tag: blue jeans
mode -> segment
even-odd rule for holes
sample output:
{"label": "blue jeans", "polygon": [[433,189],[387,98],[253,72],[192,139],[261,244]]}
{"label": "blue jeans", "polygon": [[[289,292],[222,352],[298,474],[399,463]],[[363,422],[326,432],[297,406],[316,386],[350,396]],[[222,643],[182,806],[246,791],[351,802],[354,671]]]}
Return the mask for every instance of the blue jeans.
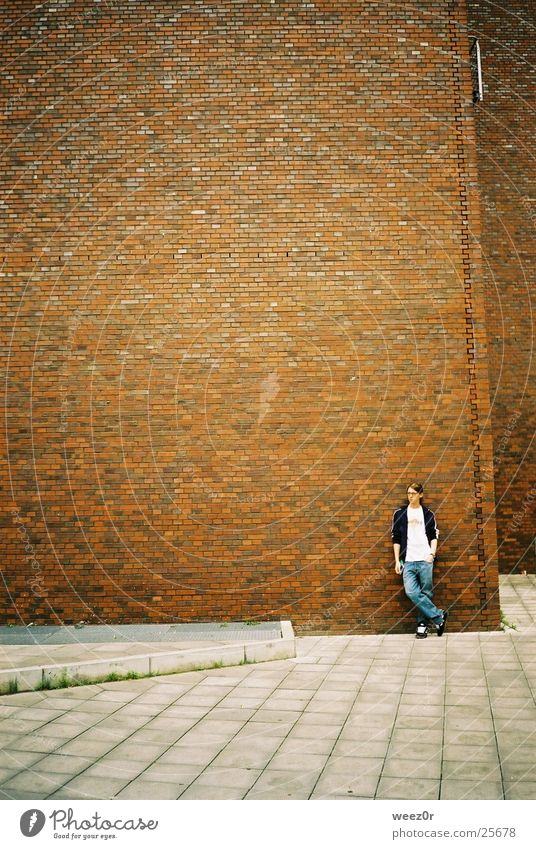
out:
{"label": "blue jeans", "polygon": [[432,601],[433,588],[432,579],[433,564],[426,561],[406,561],[402,573],[405,593],[418,610],[417,617],[417,622],[440,624],[443,618],[443,611],[435,606]]}

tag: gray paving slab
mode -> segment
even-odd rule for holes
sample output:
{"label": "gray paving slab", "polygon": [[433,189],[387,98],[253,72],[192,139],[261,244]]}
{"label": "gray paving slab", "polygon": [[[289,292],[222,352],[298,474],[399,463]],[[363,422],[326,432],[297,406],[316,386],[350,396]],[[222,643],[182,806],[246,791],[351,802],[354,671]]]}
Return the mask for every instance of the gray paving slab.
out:
{"label": "gray paving slab", "polygon": [[536,799],[536,781],[505,781],[504,787],[505,789],[505,794],[504,798],[512,800],[532,800]]}
{"label": "gray paving slab", "polygon": [[243,799],[245,791],[240,788],[211,786],[200,785],[195,781],[179,798],[182,800],[210,800],[214,801],[218,800],[222,801],[239,800]]}
{"label": "gray paving slab", "polygon": [[150,781],[141,779],[135,780],[125,786],[122,790],[115,794],[114,798],[118,799],[133,800],[174,800],[178,798],[182,792],[182,788],[173,783],[162,782],[158,781]]}
{"label": "gray paving slab", "polygon": [[501,769],[501,765],[497,757],[493,760],[487,761],[474,761],[468,760],[462,761],[444,760],[442,766],[442,778],[445,779],[479,781],[496,781],[500,782],[502,780]]}
{"label": "gray paving slab", "polygon": [[208,766],[195,781],[196,786],[215,786],[228,787],[239,789],[245,793],[253,786],[263,771],[254,769],[234,767],[222,767]]}
{"label": "gray paving slab", "polygon": [[388,755],[384,761],[382,775],[401,778],[436,779],[441,778],[442,772],[441,756],[402,758]]}
{"label": "gray paving slab", "polygon": [[271,769],[266,768],[244,798],[262,800],[274,799],[281,800],[301,800],[308,799],[314,787],[318,773],[308,771],[296,776],[295,772]]}
{"label": "gray paving slab", "polygon": [[440,799],[451,800],[497,800],[505,798],[503,792],[503,786],[501,781],[493,781],[483,780],[479,781],[450,779],[444,779],[441,783],[441,788]]}
{"label": "gray paving slab", "polygon": [[438,780],[414,777],[410,778],[403,778],[383,776],[378,786],[376,798],[381,799],[404,799],[433,800],[439,798],[440,786],[440,781]]}
{"label": "gray paving slab", "polygon": [[328,767],[324,771],[316,784],[312,793],[311,798],[316,799],[328,799],[334,797],[351,795],[352,796],[362,798],[374,798],[378,787],[379,778],[378,774],[359,775],[333,771]]}
{"label": "gray paving slab", "polygon": [[316,738],[295,736],[292,732],[281,742],[277,751],[278,755],[284,755],[292,758],[296,755],[304,754],[313,755],[330,755],[334,746],[334,740],[327,738]]}
{"label": "gray paving slab", "polygon": [[463,762],[494,764],[497,759],[497,747],[494,739],[490,737],[485,745],[474,745],[452,744],[446,743],[443,747],[443,755],[444,761]]}

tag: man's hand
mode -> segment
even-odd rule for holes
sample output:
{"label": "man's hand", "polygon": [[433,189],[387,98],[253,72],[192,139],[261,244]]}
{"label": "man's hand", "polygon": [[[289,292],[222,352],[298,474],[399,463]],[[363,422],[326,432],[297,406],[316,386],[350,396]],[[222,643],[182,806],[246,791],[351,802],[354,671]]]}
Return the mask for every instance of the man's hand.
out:
{"label": "man's hand", "polygon": [[431,553],[427,556],[426,561],[429,563],[433,564],[434,562],[434,555]]}
{"label": "man's hand", "polygon": [[395,564],[395,571],[398,575],[402,574],[402,567],[399,561],[398,560]]}

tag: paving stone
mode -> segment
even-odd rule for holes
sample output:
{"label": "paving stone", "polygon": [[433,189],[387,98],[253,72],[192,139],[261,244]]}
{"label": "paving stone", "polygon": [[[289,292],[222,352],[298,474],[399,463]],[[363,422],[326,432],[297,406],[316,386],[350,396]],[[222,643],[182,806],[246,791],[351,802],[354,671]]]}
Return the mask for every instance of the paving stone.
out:
{"label": "paving stone", "polygon": [[444,760],[459,762],[494,763],[497,761],[497,747],[494,742],[490,742],[486,745],[475,746],[460,744],[462,745],[446,743],[443,749],[443,756]]}
{"label": "paving stone", "polygon": [[39,721],[43,723],[48,722],[62,715],[63,711],[59,710],[52,710],[45,708],[40,705],[37,705],[31,708],[26,708],[17,712],[17,721],[19,722],[27,718],[31,722],[35,722]]}
{"label": "paving stone", "polygon": [[280,723],[285,726],[288,730],[302,715],[301,711],[297,710],[268,710],[264,708],[261,708],[253,715],[250,721],[250,725],[257,722],[262,723]]}
{"label": "paving stone", "polygon": [[196,724],[195,729],[196,732],[202,735],[207,734],[221,734],[225,735],[230,739],[239,731],[243,728],[244,723],[239,720],[212,720],[210,718],[202,720]]}
{"label": "paving stone", "polygon": [[18,739],[16,743],[18,751],[39,752],[43,754],[47,753],[51,753],[59,749],[70,741],[71,737],[44,737],[35,732]]}
{"label": "paving stone", "polygon": [[[222,698],[234,690],[235,686],[220,680],[214,682],[208,679],[192,688],[188,688],[187,692],[192,695],[211,696]],[[181,696],[181,701],[183,697]]]}
{"label": "paving stone", "polygon": [[13,768],[24,769],[43,759],[45,754],[41,752],[22,751],[15,748],[11,748],[2,750],[2,762],[4,767]]}
{"label": "paving stone", "polygon": [[161,763],[169,763],[189,765],[207,765],[216,757],[223,748],[221,744],[200,744],[198,747],[176,744],[162,754],[158,761]]}
{"label": "paving stone", "polygon": [[451,779],[444,779],[441,783],[441,791],[440,798],[447,800],[496,800],[504,798],[503,793],[501,781],[489,781],[485,780],[479,781]]}
{"label": "paving stone", "polygon": [[525,781],[521,780],[511,781],[504,781],[505,791],[505,798],[509,800],[532,800],[536,799],[536,781]]}
{"label": "paving stone", "polygon": [[261,696],[254,696],[250,694],[246,696],[237,696],[233,695],[225,697],[219,704],[219,707],[231,709],[248,709],[253,712],[260,708],[265,702],[267,697],[263,695]]}
{"label": "paving stone", "polygon": [[13,744],[14,742],[22,736],[22,732],[14,730],[14,733],[0,733],[0,749],[2,749]]}
{"label": "paving stone", "polygon": [[397,728],[401,729],[405,728],[414,729],[419,726],[423,735],[427,735],[428,731],[441,729],[443,726],[443,717],[427,716],[419,716],[414,713],[406,716],[398,716],[396,722]]}
{"label": "paving stone", "polygon": [[24,692],[0,697],[0,703],[12,707],[22,707],[30,705],[36,705],[43,701],[44,697],[41,692]]}
{"label": "paving stone", "polygon": [[476,781],[496,781],[501,782],[501,768],[497,758],[492,762],[472,761],[460,761],[444,760],[442,767],[442,779],[450,779]]}
{"label": "paving stone", "polygon": [[132,782],[115,794],[114,798],[120,799],[145,800],[176,800],[183,790],[175,784],[157,781],[150,781],[138,779]]}
{"label": "paving stone", "polygon": [[278,751],[269,762],[268,767],[271,770],[286,770],[299,773],[313,771],[318,771],[322,770],[328,760],[328,756],[324,754],[316,754],[299,752],[295,752],[291,754],[287,752],[280,752]]}
{"label": "paving stone", "polygon": [[11,800],[34,799],[43,799],[43,793],[41,792],[21,791],[17,790],[17,791],[10,792],[4,789],[0,789],[0,800]]}
{"label": "paving stone", "polygon": [[422,759],[418,758],[401,758],[388,755],[385,761],[383,772],[384,776],[407,778],[430,779],[439,779],[441,776],[441,757],[436,755],[434,757]]}
{"label": "paving stone", "polygon": [[365,676],[361,676],[358,678],[354,678],[350,676],[341,677],[341,678],[333,676],[325,679],[321,686],[323,691],[326,692],[331,688],[339,691],[343,690],[354,695],[358,693],[362,685]]}
{"label": "paving stone", "polygon": [[286,737],[289,731],[289,727],[287,723],[269,722],[249,722],[241,727],[236,734],[236,739],[247,737],[260,739],[268,737]]}
{"label": "paving stone", "polygon": [[369,726],[363,722],[363,723],[352,724],[346,723],[340,732],[340,739],[350,741],[374,742],[389,741],[392,731],[392,725],[387,725],[379,727]]}
{"label": "paving stone", "polygon": [[503,732],[515,731],[515,732],[520,733],[524,732],[527,738],[535,733],[535,724],[533,720],[521,719],[517,719],[514,714],[510,719],[497,719],[495,722],[495,729],[498,736]]}
{"label": "paving stone", "polygon": [[513,756],[502,761],[503,780],[506,782],[513,782],[517,781],[528,782],[532,782],[536,783],[536,761],[529,762],[525,761],[520,761]]}
{"label": "paving stone", "polygon": [[285,800],[308,799],[316,782],[319,772],[305,773],[298,776],[290,771],[265,769],[258,780],[244,798],[249,799],[264,799]]}
{"label": "paving stone", "polygon": [[445,744],[465,745],[469,746],[488,745],[493,744],[495,740],[495,735],[493,730],[488,731],[472,730],[465,731],[457,729],[445,728],[444,740]]}
{"label": "paving stone", "polygon": [[139,704],[136,702],[132,702],[122,707],[117,713],[116,711],[115,716],[120,718],[127,717],[136,717],[140,720],[144,718],[148,719],[154,717],[160,711],[160,707],[156,708],[148,704]]}
{"label": "paving stone", "polygon": [[441,759],[442,755],[442,745],[435,743],[430,743],[412,740],[414,741],[391,741],[388,752],[389,757],[419,760],[425,760],[438,758]]}
{"label": "paving stone", "polygon": [[339,757],[343,756],[361,758],[384,758],[387,752],[389,745],[388,740],[379,741],[369,740],[359,740],[339,739],[335,744],[332,754],[333,757]]}
{"label": "paving stone", "polygon": [[328,727],[332,725],[335,725],[340,728],[342,720],[344,722],[344,716],[341,720],[341,715],[337,713],[327,713],[314,711],[312,712],[304,711],[298,721],[301,725],[320,726]]}
{"label": "paving stone", "polygon": [[0,702],[0,721],[10,716],[14,713],[18,712],[19,709],[18,706],[9,704],[4,704]]}
{"label": "paving stone", "polygon": [[198,785],[195,781],[188,789],[183,792],[179,798],[182,800],[242,800],[246,791],[239,788]]}
{"label": "paving stone", "polygon": [[71,716],[76,713],[93,714],[97,715],[96,720],[97,722],[100,717],[109,715],[114,712],[120,710],[125,710],[129,705],[120,706],[115,702],[110,702],[96,701],[92,699],[85,701],[80,701],[71,708],[69,714]]}
{"label": "paving stone", "polygon": [[221,720],[226,721],[240,721],[245,724],[252,717],[255,712],[255,709],[243,708],[226,708],[218,705],[210,712],[211,718],[217,721]]}
{"label": "paving stone", "polygon": [[[396,710],[389,708],[387,715],[380,710],[376,711],[368,710],[363,710],[357,705],[348,716],[346,724],[347,728],[354,727],[365,727],[372,729],[390,728],[396,717]],[[415,723],[415,718],[412,722]]]}
{"label": "paving stone", "polygon": [[355,775],[355,773],[334,772],[328,766],[321,775],[317,783],[311,796],[312,799],[320,799],[332,797],[333,795],[344,796],[351,796],[370,799],[374,798],[378,782],[379,776],[374,774],[364,775]]}
{"label": "paving stone", "polygon": [[376,795],[376,799],[407,799],[430,800],[439,798],[439,790],[440,784],[439,780],[420,778],[400,778],[387,776],[383,776],[380,781]]}
{"label": "paving stone", "polygon": [[289,735],[292,735],[293,738],[305,738],[330,740],[334,741],[338,738],[340,731],[340,724],[335,724],[327,725],[308,722],[304,722],[300,719],[293,727]]}
{"label": "paving stone", "polygon": [[141,780],[154,782],[159,781],[176,784],[179,789],[177,793],[178,796],[180,788],[188,786],[199,776],[203,769],[203,765],[189,765],[170,763],[163,763],[158,760],[147,767],[139,777]]}
{"label": "paving stone", "polygon": [[73,775],[83,771],[93,765],[93,758],[56,754],[51,754],[43,757],[36,763],[32,765],[32,770],[45,775],[56,773]]}
{"label": "paving stone", "polygon": [[251,738],[237,742],[233,741],[220,752],[211,764],[214,767],[240,767],[252,769],[263,769],[268,764],[278,747],[279,742],[279,738],[273,738],[267,741],[259,740],[251,745]]}
{"label": "paving stone", "polygon": [[143,772],[152,762],[139,761],[119,759],[114,759],[112,755],[102,758],[85,770],[84,777],[97,778],[101,777],[115,779],[124,779],[125,783],[135,778]]}
{"label": "paving stone", "polygon": [[162,709],[166,706],[172,705],[177,700],[174,694],[163,693],[159,692],[155,693],[151,690],[137,697],[136,704],[144,704],[159,705]]}
{"label": "paving stone", "polygon": [[137,738],[131,738],[123,743],[121,743],[113,748],[113,757],[117,760],[126,760],[143,761],[148,762],[157,759],[169,746],[169,742],[167,744],[152,744],[139,742]]}
{"label": "paving stone", "polygon": [[61,774],[59,773],[52,773],[45,775],[39,775],[30,768],[7,781],[2,786],[2,790],[8,793],[12,794],[13,798],[19,798],[18,792],[39,793],[43,799],[45,797],[72,779],[72,773]]}
{"label": "paving stone", "polygon": [[77,729],[87,729],[96,725],[102,721],[102,715],[93,713],[72,710],[62,716],[60,721],[65,729],[71,733],[76,733]]}
{"label": "paving stone", "polygon": [[261,774],[261,770],[256,769],[216,767],[210,766],[195,780],[195,786],[211,786],[230,787],[243,790],[245,792],[250,789]]}
{"label": "paving stone", "polygon": [[[196,727],[182,735],[173,745],[179,744],[187,746],[210,745],[218,746],[222,748],[232,739],[225,733],[214,734],[208,733],[199,733]],[[162,734],[162,732],[152,732],[155,734]]]}
{"label": "paving stone", "polygon": [[129,779],[122,777],[88,776],[84,774],[69,781],[58,791],[64,794],[62,798],[68,799],[70,798],[105,799],[112,798],[128,783]]}
{"label": "paving stone", "polygon": [[410,704],[401,704],[398,708],[398,717],[405,716],[411,716],[416,717],[425,716],[438,718],[443,716],[444,712],[444,704],[421,704],[417,706]]}
{"label": "paving stone", "polygon": [[101,729],[113,729],[120,730],[131,733],[141,726],[145,727],[156,720],[148,717],[141,717],[134,715],[126,716],[115,714],[109,716],[103,717],[94,725]]}
{"label": "paving stone", "polygon": [[301,737],[294,735],[293,730],[283,741],[277,751],[280,754],[285,754],[291,757],[296,754],[325,755],[329,755],[332,751],[334,743],[332,739],[321,738]]}
{"label": "paving stone", "polygon": [[266,701],[264,702],[263,707],[266,710],[280,711],[284,705],[284,710],[301,712],[310,703],[308,697],[302,700],[296,699],[285,701],[271,697]]}
{"label": "paving stone", "polygon": [[4,767],[0,769],[0,785],[6,784],[10,779],[14,777],[22,771],[19,767]]}
{"label": "paving stone", "polygon": [[107,685],[106,683],[100,685],[101,692],[93,696],[92,701],[96,702],[123,703],[129,703],[136,695],[135,690],[127,685],[123,685],[122,681],[119,689],[117,682],[111,682]]}
{"label": "paving stone", "polygon": [[168,730],[148,729],[143,726],[140,730],[129,736],[129,740],[149,745],[154,744],[170,745],[182,739],[185,734],[189,733],[192,727],[189,721],[181,724],[177,723],[173,733]]}

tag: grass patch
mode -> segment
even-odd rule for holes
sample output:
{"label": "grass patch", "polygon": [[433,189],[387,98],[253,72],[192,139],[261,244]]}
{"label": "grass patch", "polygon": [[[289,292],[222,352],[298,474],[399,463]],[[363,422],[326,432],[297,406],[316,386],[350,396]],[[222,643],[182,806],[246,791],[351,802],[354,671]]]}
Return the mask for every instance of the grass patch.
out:
{"label": "grass patch", "polygon": [[8,680],[7,684],[0,685],[0,696],[17,694],[19,691],[18,678],[12,678]]}
{"label": "grass patch", "polygon": [[42,680],[35,688],[35,690],[51,690],[69,688],[87,685],[122,681],[123,680],[136,680],[142,677],[150,677],[148,676],[143,676],[136,672],[130,671],[124,674],[113,672],[95,678],[82,676],[76,677],[69,677],[67,670],[63,670],[57,679],[52,679],[46,675],[43,676]]}
{"label": "grass patch", "polygon": [[500,613],[500,617],[501,625],[502,625],[504,629],[508,628],[510,629],[517,630],[517,626],[516,624],[509,621],[506,616],[504,612],[501,609]]}

